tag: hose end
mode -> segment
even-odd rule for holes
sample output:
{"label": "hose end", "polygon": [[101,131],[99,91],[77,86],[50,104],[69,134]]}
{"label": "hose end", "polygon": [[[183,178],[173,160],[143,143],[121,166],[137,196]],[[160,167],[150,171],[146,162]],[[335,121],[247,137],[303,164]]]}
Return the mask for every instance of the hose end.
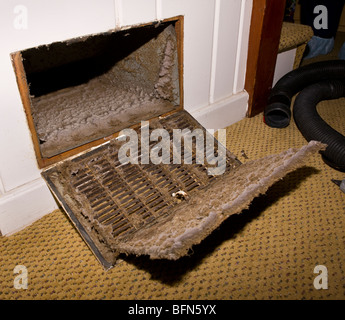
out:
{"label": "hose end", "polygon": [[288,126],[290,122],[291,116],[291,112],[290,107],[283,103],[279,102],[274,102],[267,106],[266,107],[264,111],[264,122],[269,126],[275,128],[284,128]]}

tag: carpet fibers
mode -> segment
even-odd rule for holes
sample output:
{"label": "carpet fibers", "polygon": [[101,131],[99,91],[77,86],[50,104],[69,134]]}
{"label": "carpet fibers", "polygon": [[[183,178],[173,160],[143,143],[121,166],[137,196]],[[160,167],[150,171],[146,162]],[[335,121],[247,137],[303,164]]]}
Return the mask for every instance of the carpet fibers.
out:
{"label": "carpet fibers", "polygon": [[[345,299],[345,195],[330,179],[344,179],[345,175],[325,165],[319,155],[313,155],[306,166],[291,173],[271,187],[265,195],[255,199],[250,208],[238,215],[232,216],[199,245],[195,246],[189,255],[176,261],[158,260],[153,261],[145,257],[123,256],[114,268],[105,272],[65,214],[61,210],[54,211],[18,233],[7,237],[0,237],[0,300],[17,299],[166,299]],[[302,146],[307,143],[293,122],[286,129],[273,129],[263,123],[262,114],[252,118],[247,118],[227,128],[227,147],[243,162],[280,152],[289,148]],[[323,118],[338,131],[345,134],[345,98],[320,103],[318,109]],[[314,280],[319,274],[313,272],[317,265],[326,266],[328,273],[327,289],[315,289]],[[13,271],[18,264],[26,267],[28,278],[28,289],[16,289],[15,280],[18,274]]]}

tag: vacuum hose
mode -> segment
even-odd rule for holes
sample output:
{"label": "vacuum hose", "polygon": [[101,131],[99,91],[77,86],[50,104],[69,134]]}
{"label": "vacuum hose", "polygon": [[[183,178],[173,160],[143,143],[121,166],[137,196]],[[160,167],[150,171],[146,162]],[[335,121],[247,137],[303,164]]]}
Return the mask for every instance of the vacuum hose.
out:
{"label": "vacuum hose", "polygon": [[323,159],[327,164],[336,169],[341,171],[345,171],[345,137],[327,124],[319,115],[316,109],[317,104],[323,100],[336,99],[341,97],[345,97],[345,60],[332,60],[319,62],[307,65],[294,70],[288,73],[278,81],[272,90],[268,100],[268,104],[264,112],[264,120],[267,125],[276,128],[283,128],[289,125],[291,117],[291,113],[290,109],[292,97],[298,93],[293,108],[293,114],[295,122],[298,128],[307,141],[316,140],[328,145],[325,151],[321,152]]}
{"label": "vacuum hose", "polygon": [[290,106],[292,97],[307,86],[324,80],[337,79],[345,79],[345,60],[332,60],[328,61],[323,61],[303,66],[288,73],[280,79],[272,89],[268,100],[268,104],[264,111],[264,122],[271,127],[278,128],[283,128],[288,126],[290,122],[291,116]]}
{"label": "vacuum hose", "polygon": [[327,144],[326,150],[321,152],[324,161],[333,168],[341,171],[345,171],[345,137],[327,124],[320,116],[317,111],[316,107],[318,103],[324,100],[337,99],[345,96],[345,82],[335,80],[320,82],[309,86],[301,91],[296,98],[293,109],[293,114],[295,122],[298,128],[307,141],[314,140]]}

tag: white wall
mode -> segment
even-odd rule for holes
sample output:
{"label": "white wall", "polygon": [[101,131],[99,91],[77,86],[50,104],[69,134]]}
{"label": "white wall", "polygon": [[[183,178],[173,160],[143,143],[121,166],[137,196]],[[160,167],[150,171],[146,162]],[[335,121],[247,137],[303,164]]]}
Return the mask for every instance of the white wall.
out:
{"label": "white wall", "polygon": [[185,15],[184,46],[184,98],[185,108],[197,118],[206,128],[215,129],[222,128],[240,120],[245,116],[248,96],[244,89],[245,74],[252,0],[72,0],[1,0],[0,5],[0,34],[2,41],[0,48],[0,95],[1,99],[0,110],[0,230],[3,235],[13,233],[55,209],[57,206],[40,176],[40,171],[37,166],[32,144],[9,55],[12,52],[44,44],[131,25],[158,20],[179,15]]}
{"label": "white wall", "polygon": [[295,48],[279,53],[278,52],[277,58],[273,80],[272,85],[272,87],[285,75],[289,72],[293,70],[294,63],[297,49]]}

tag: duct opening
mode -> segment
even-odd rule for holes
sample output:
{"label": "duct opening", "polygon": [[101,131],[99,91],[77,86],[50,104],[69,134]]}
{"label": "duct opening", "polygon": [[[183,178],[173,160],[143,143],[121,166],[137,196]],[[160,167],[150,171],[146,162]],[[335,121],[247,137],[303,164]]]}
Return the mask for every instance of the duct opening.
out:
{"label": "duct opening", "polygon": [[[178,54],[180,49],[181,35],[177,30],[178,20],[170,20],[165,22],[134,27],[124,30],[107,32],[36,47],[20,51],[23,72],[27,83],[27,99],[26,113],[31,119],[31,129],[33,138],[40,157],[51,158],[84,145],[110,136],[123,129],[172,111],[182,107],[180,58]],[[21,81],[22,77],[17,75],[17,80]],[[20,68],[14,64],[15,70]]]}

